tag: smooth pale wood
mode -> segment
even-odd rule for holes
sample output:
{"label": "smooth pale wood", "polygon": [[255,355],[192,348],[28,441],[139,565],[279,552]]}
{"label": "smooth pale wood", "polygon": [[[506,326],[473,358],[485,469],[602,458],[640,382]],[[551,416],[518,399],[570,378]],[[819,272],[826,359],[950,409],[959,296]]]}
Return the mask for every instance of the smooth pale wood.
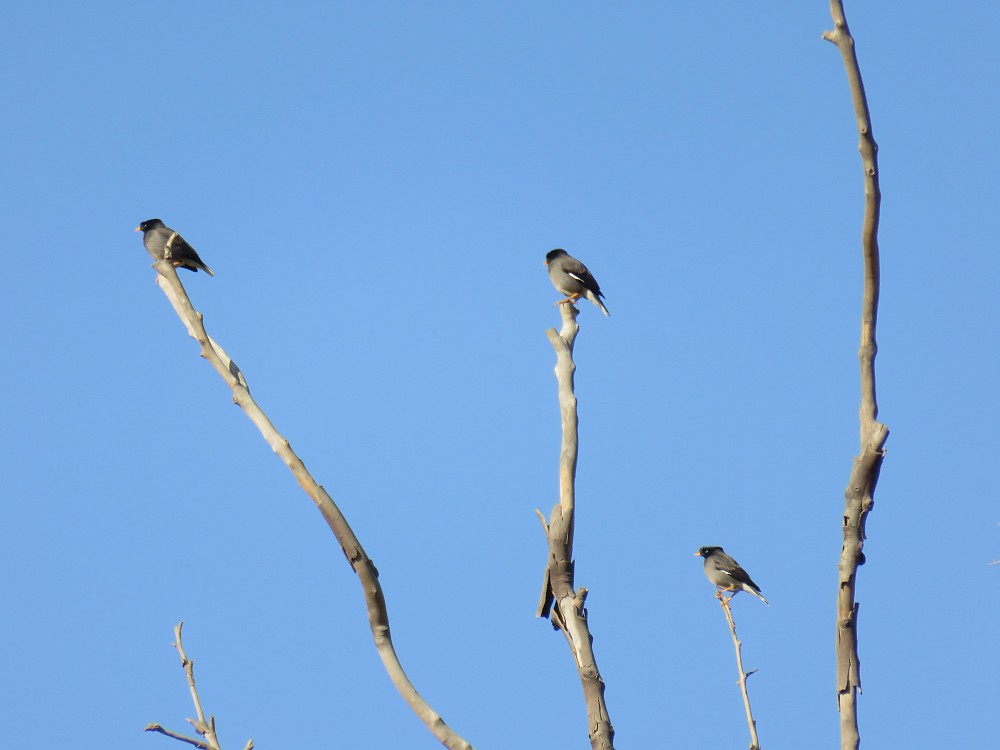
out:
{"label": "smooth pale wood", "polygon": [[836,638],[836,686],[840,721],[842,750],[857,750],[860,745],[857,710],[857,696],[861,691],[860,665],[857,630],[859,606],[855,599],[857,570],[865,560],[863,552],[866,519],[874,503],[873,496],[885,452],[884,448],[889,432],[887,427],[877,421],[878,413],[875,382],[876,332],[880,278],[878,231],[881,197],[877,156],[878,147],[872,133],[871,119],[853,38],[849,29],[841,0],[831,0],[831,13],[836,28],[823,34],[823,38],[837,45],[843,59],[852,96],[859,135],[859,149],[862,161],[865,201],[862,230],[864,277],[859,355],[861,385],[860,424],[860,453],[855,459],[845,495],[845,508],[842,521],[843,545],[838,567]]}
{"label": "smooth pale wood", "polygon": [[560,497],[546,526],[549,554],[538,612],[539,616],[549,616],[553,625],[564,634],[581,679],[587,712],[588,735],[593,750],[613,750],[614,731],[608,712],[604,696],[605,685],[597,666],[585,606],[588,591],[584,587],[574,591],[573,539],[575,512],[575,476],[578,452],[578,431],[577,402],[574,390],[575,363],[572,356],[575,339],[579,329],[576,319],[579,311],[571,304],[560,305],[563,324],[561,332],[550,328],[546,333],[556,352],[557,363],[555,368],[562,425],[562,439],[559,465]]}
{"label": "smooth pale wood", "polygon": [[715,595],[719,600],[728,623],[735,650],[735,656],[739,675],[738,682],[742,696],[751,739],[749,750],[760,750],[760,745],[756,727],[756,722],[753,716],[748,692],[747,679],[753,672],[746,672],[743,665],[741,649],[742,643],[737,636],[735,624],[731,609],[731,600],[735,593],[728,597],[717,591]]}
{"label": "smooth pale wood", "polygon": [[385,598],[378,579],[378,572],[340,510],[325,489],[315,481],[300,458],[291,449],[289,441],[280,434],[251,396],[243,374],[218,343],[209,337],[203,323],[203,316],[194,309],[173,265],[167,261],[159,261],[153,264],[158,274],[157,282],[166,295],[191,336],[200,344],[202,357],[208,360],[232,390],[234,402],[241,407],[272,449],[287,466],[300,486],[315,504],[337,539],[348,562],[358,577],[362,587],[370,627],[377,651],[392,682],[413,711],[443,745],[451,750],[472,750],[472,746],[449,727],[419,694],[406,675],[393,646]]}

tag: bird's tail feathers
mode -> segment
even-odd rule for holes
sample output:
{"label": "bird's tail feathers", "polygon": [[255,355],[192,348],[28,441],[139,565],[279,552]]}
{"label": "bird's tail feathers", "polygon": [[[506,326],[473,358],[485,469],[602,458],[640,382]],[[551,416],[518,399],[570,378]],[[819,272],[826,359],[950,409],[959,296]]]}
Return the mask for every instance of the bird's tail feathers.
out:
{"label": "bird's tail feathers", "polygon": [[606,316],[610,317],[610,313],[605,305],[598,295],[588,289],[587,294],[587,298],[601,310]]}
{"label": "bird's tail feathers", "polygon": [[762,601],[764,604],[769,606],[769,602],[760,592],[747,585],[744,585],[743,588],[747,592],[752,594]]}

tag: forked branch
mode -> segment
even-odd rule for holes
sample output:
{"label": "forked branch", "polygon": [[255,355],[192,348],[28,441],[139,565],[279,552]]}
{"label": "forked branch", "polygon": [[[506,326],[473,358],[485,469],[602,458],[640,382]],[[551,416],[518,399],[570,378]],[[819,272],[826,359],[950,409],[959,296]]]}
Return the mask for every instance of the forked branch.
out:
{"label": "forked branch", "polygon": [[[178,652],[191,694],[196,713],[197,719],[187,719],[198,735],[205,739],[200,740],[168,730],[158,724],[148,724],[144,731],[159,733],[204,750],[221,750],[217,737],[214,717],[210,716],[206,719],[197,690],[194,674],[194,661],[188,658],[184,650],[182,640],[182,621],[174,629],[176,640],[174,644]],[[243,750],[253,750],[253,741],[249,740]]]}
{"label": "forked branch", "polygon": [[233,401],[241,407],[273,450],[287,466],[301,487],[316,505],[336,537],[349,563],[357,575],[361,584],[367,609],[369,624],[378,653],[391,680],[410,707],[444,746],[454,750],[471,750],[472,746],[450,728],[419,694],[405,674],[392,643],[387,610],[376,567],[365,551],[338,507],[323,487],[316,482],[288,442],[277,430],[251,396],[244,375],[218,343],[209,337],[203,323],[203,316],[194,309],[170,261],[158,261],[152,265],[158,273],[157,282],[168,298],[190,334],[201,346],[201,356],[209,361],[233,392]]}

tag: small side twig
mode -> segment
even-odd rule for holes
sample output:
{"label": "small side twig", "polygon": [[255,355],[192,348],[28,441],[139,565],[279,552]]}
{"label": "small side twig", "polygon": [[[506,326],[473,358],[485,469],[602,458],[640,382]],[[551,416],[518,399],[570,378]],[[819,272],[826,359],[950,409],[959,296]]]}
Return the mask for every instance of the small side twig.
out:
{"label": "small side twig", "polygon": [[742,696],[751,739],[750,750],[760,750],[760,746],[756,728],[756,722],[753,716],[747,686],[747,678],[757,670],[752,670],[748,672],[744,669],[741,652],[742,642],[737,638],[736,628],[730,605],[730,600],[734,594],[728,597],[718,591],[714,594],[719,600],[727,620],[734,645],[736,661],[739,674],[738,682]]}
{"label": "small side twig", "polygon": [[[197,719],[187,719],[197,734],[205,739],[201,740],[183,735],[164,728],[158,724],[148,724],[144,731],[159,733],[194,746],[202,750],[221,750],[217,737],[214,717],[210,715],[207,720],[198,694],[194,674],[194,661],[188,658],[184,650],[182,640],[182,633],[183,621],[176,625],[174,630],[176,641],[174,645],[178,652],[191,694],[196,713]],[[243,750],[250,750],[254,747],[253,741],[249,740]]]}
{"label": "small side twig", "polygon": [[556,373],[562,424],[562,443],[559,466],[560,502],[553,509],[549,522],[538,512],[547,536],[549,552],[537,615],[550,618],[554,627],[562,631],[572,653],[582,684],[588,716],[588,734],[593,750],[613,750],[614,731],[604,697],[605,684],[597,667],[585,604],[588,592],[584,587],[574,591],[573,543],[575,511],[575,478],[578,450],[577,402],[574,391],[574,374],[573,347],[579,327],[576,321],[578,309],[570,304],[560,305],[563,324],[561,332],[551,329],[546,332],[557,355]]}

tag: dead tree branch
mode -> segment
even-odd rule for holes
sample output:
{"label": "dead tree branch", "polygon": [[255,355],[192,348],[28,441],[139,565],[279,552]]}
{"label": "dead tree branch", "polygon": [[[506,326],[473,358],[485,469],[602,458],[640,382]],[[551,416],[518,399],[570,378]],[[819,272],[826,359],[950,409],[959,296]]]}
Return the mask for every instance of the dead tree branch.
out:
{"label": "dead tree branch", "polygon": [[452,750],[472,750],[472,746],[449,727],[419,694],[406,675],[393,646],[384,594],[379,583],[377,570],[338,507],[324,488],[315,481],[300,458],[291,449],[289,441],[280,434],[251,396],[244,375],[221,347],[209,337],[203,324],[203,316],[194,309],[171,262],[159,261],[153,264],[158,274],[157,282],[168,298],[192,337],[200,344],[202,357],[208,360],[232,390],[234,402],[241,407],[273,450],[287,466],[300,486],[316,505],[340,544],[347,560],[358,577],[361,584],[367,609],[369,624],[378,653],[391,680],[412,710],[444,746]]}
{"label": "dead tree branch", "polygon": [[863,165],[865,202],[862,231],[864,274],[861,338],[859,353],[861,383],[860,426],[860,453],[855,459],[845,496],[845,509],[843,517],[843,545],[838,567],[839,572],[836,633],[837,688],[842,750],[856,750],[860,744],[857,713],[857,695],[861,690],[857,629],[859,605],[855,598],[857,569],[866,561],[863,552],[866,519],[874,503],[873,496],[885,452],[884,448],[889,432],[887,427],[877,421],[878,412],[875,386],[876,330],[880,277],[878,230],[881,197],[877,159],[877,145],[872,133],[871,118],[854,44],[840,0],[830,0],[835,29],[824,33],[823,38],[837,45],[843,59],[852,96],[859,135],[859,149]]}
{"label": "dead tree branch", "polygon": [[[210,716],[206,719],[197,690],[194,674],[194,661],[188,658],[184,650],[182,640],[183,621],[176,625],[174,631],[176,640],[174,645],[178,652],[191,694],[196,713],[197,719],[187,719],[194,729],[205,740],[200,740],[182,735],[166,729],[158,724],[149,724],[144,731],[159,733],[194,746],[203,750],[221,750],[216,733],[214,716]],[[253,750],[253,741],[249,740],[243,750]]]}
{"label": "dead tree branch", "polygon": [[604,697],[605,684],[600,675],[593,650],[586,609],[587,588],[574,589],[573,543],[575,511],[575,476],[578,452],[578,421],[574,382],[575,365],[572,354],[579,327],[576,322],[577,308],[571,304],[560,305],[563,323],[561,333],[552,328],[546,332],[555,350],[557,358],[556,373],[562,424],[562,442],[559,467],[560,487],[560,500],[553,510],[548,525],[543,520],[549,547],[549,554],[541,597],[537,614],[541,617],[550,617],[554,627],[562,631],[568,643],[581,679],[588,716],[588,734],[593,750],[613,750],[614,729],[611,723]]}
{"label": "dead tree branch", "polygon": [[730,601],[735,594],[728,597],[717,591],[715,595],[718,599],[727,620],[734,645],[736,662],[739,674],[738,682],[742,695],[751,741],[749,750],[761,750],[756,728],[756,722],[753,716],[747,686],[747,678],[757,670],[746,672],[743,665],[741,650],[742,644],[737,636],[735,622],[732,614]]}

